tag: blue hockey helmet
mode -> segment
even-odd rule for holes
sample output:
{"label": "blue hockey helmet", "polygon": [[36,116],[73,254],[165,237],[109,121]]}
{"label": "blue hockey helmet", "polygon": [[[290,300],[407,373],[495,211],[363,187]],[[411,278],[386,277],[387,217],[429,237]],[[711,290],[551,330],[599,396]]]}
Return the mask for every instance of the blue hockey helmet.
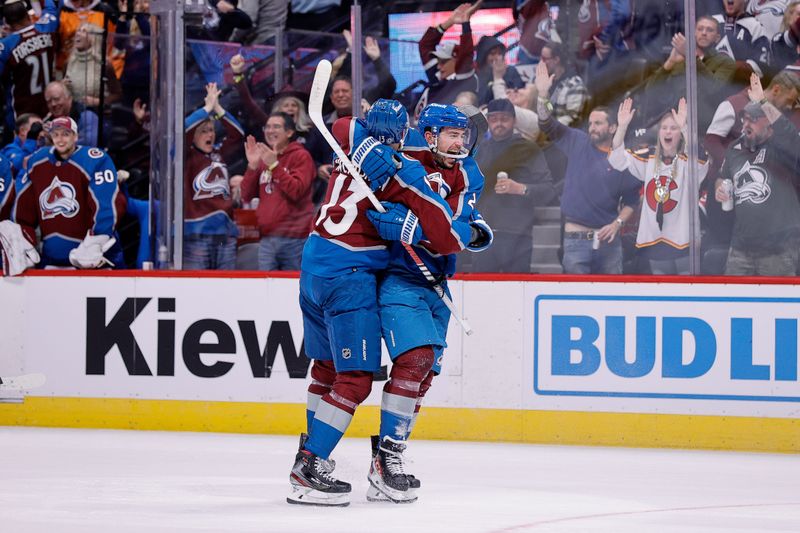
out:
{"label": "blue hockey helmet", "polygon": [[438,151],[438,138],[442,129],[447,128],[455,128],[465,130],[465,144],[469,144],[470,125],[470,121],[467,116],[463,113],[454,105],[447,105],[432,103],[425,107],[419,117],[418,126],[420,133],[424,136],[427,130],[433,134],[433,141],[429,143],[429,148],[435,153],[445,157],[460,159],[468,155],[469,150],[464,147],[459,154],[446,153]]}
{"label": "blue hockey helmet", "polygon": [[379,99],[371,107],[366,116],[366,123],[369,134],[383,144],[391,144],[398,143],[402,144],[408,131],[409,124],[407,111],[399,101],[386,99]]}
{"label": "blue hockey helmet", "polygon": [[434,135],[438,135],[441,129],[447,127],[463,129],[467,129],[469,125],[469,119],[454,105],[445,105],[433,103],[425,107],[421,114],[418,121],[418,129],[423,135],[427,131],[431,131]]}

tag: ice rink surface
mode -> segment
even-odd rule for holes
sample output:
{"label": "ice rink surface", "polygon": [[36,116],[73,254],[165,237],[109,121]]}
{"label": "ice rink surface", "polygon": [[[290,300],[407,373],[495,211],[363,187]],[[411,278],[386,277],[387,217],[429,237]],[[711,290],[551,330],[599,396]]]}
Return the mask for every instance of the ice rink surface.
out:
{"label": "ice rink surface", "polygon": [[423,480],[419,501],[408,506],[365,501],[370,450],[368,439],[345,439],[334,453],[337,476],[353,484],[352,504],[346,508],[301,507],[287,504],[288,478],[298,438],[274,436],[0,427],[0,530],[4,533],[47,532],[292,532],[315,533],[352,532],[685,532],[800,532],[800,457],[792,455],[427,441],[413,441],[407,454],[413,461],[409,470]]}

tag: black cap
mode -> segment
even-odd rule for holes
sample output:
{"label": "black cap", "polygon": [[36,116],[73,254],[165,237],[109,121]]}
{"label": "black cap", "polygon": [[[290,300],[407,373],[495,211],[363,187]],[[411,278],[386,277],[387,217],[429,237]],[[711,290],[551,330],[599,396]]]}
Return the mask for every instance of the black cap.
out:
{"label": "black cap", "polygon": [[508,99],[494,99],[489,102],[487,109],[487,114],[498,113],[505,113],[509,114],[514,117],[516,116],[514,106]]}

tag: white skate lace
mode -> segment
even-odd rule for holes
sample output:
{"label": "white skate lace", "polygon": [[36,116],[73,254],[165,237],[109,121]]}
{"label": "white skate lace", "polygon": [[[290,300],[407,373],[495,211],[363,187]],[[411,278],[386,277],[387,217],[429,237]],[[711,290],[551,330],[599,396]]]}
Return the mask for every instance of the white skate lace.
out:
{"label": "white skate lace", "polygon": [[389,473],[394,476],[405,476],[404,465],[403,458],[401,454],[396,452],[388,452],[385,457],[385,461],[386,467]]}
{"label": "white skate lace", "polygon": [[335,484],[338,480],[335,479],[331,474],[332,468],[328,469],[329,465],[330,467],[329,461],[317,457],[315,461],[314,469],[317,473],[317,475],[325,481],[331,484]]}

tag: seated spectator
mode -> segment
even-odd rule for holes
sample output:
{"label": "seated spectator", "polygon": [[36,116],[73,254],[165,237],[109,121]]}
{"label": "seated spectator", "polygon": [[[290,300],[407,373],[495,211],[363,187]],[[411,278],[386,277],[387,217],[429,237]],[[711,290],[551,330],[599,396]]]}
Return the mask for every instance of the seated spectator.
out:
{"label": "seated spectator", "polygon": [[[580,274],[621,274],[623,258],[621,240],[618,236],[621,228],[630,218],[639,202],[640,183],[627,172],[615,170],[609,166],[608,159],[612,138],[617,129],[616,117],[606,107],[599,107],[592,110],[589,116],[588,133],[574,128],[570,128],[552,118],[549,102],[545,96],[539,96],[536,101],[540,128],[553,144],[567,155],[563,193],[561,197],[561,210],[564,221],[564,253],[562,262],[565,273]],[[548,74],[546,65],[541,61],[536,69],[535,83],[539,94],[548,95],[554,77]]]}
{"label": "seated spectator", "polygon": [[515,67],[507,65],[505,60],[506,46],[495,37],[491,36],[482,36],[477,45],[477,72],[480,93],[478,99],[480,105],[485,105],[494,98],[492,86],[500,80],[508,88],[523,88],[525,84]]}
{"label": "seated spectator", "polygon": [[608,159],[612,167],[618,170],[627,170],[644,184],[644,194],[636,243],[636,247],[641,257],[647,260],[652,274],[667,275],[686,275],[690,273],[689,249],[692,239],[690,222],[696,208],[700,184],[708,171],[709,161],[701,159],[697,182],[693,187],[688,181],[688,159],[685,154],[686,136],[686,99],[680,98],[677,112],[673,110],[663,116],[659,122],[657,144],[634,152],[625,149],[624,138],[635,111],[632,107],[632,99],[628,98],[620,105],[617,119],[618,127],[613,139],[611,152]]}
{"label": "seated spectator", "polygon": [[[240,124],[218,104],[220,92],[215,83],[206,85],[207,92],[204,105],[185,119],[186,143],[184,178],[184,228],[183,268],[188,269],[209,269],[234,270],[236,261],[236,240],[238,230],[233,220],[233,205],[227,165],[221,154],[227,153],[235,146],[239,146],[244,134]],[[222,122],[227,134],[221,145],[217,146],[215,124],[217,120]]]}
{"label": "seated spectator", "polygon": [[569,66],[567,52],[559,45],[549,41],[541,50],[541,60],[547,67],[547,72],[554,77],[552,88],[547,96],[553,107],[552,114],[556,120],[567,126],[577,126],[582,118],[582,114],[588,98],[588,93],[582,78]]}
{"label": "seated spectator", "polygon": [[101,46],[101,34],[96,27],[85,22],[79,27],[74,36],[73,49],[67,64],[65,77],[69,84],[71,92],[77,101],[91,108],[97,108],[100,103],[100,94],[101,78],[105,75],[105,98],[104,105],[112,104],[121,98],[122,90],[120,83],[115,74],[111,65],[106,63],[103,73],[103,60]]}
{"label": "seated spectator", "polygon": [[2,13],[9,32],[0,42],[0,71],[5,89],[6,102],[13,102],[13,105],[6,104],[6,126],[9,131],[14,128],[17,115],[32,113],[42,116],[48,111],[44,93],[45,86],[49,80],[55,79],[52,62],[56,50],[52,35],[58,30],[59,5],[52,0],[45,0],[41,18],[34,25],[29,14],[26,2],[22,0],[7,0],[3,6]]}
{"label": "seated spectator", "polygon": [[248,202],[254,198],[260,198],[256,212],[261,238],[259,246],[258,263],[260,270],[299,270],[303,247],[308,234],[314,212],[312,200],[312,186],[315,176],[315,168],[311,157],[301,144],[293,140],[295,123],[287,113],[273,112],[264,126],[266,144],[257,142],[249,135],[244,146],[248,164],[241,187],[243,201]]}
{"label": "seated spectator", "polygon": [[[771,103],[765,100],[765,95],[757,76],[752,75],[749,96],[751,101],[743,109],[743,136],[727,148],[720,178],[716,181],[716,201],[724,202],[732,196],[734,200],[734,222],[731,244],[725,270],[726,275],[795,276],[800,248],[800,203],[797,196],[798,178],[797,170],[800,163],[800,146],[797,128]],[[722,187],[723,179],[732,180],[732,192],[728,193]]]}
{"label": "seated spectator", "polygon": [[[478,9],[480,1],[471,5],[467,3],[461,4],[442,24],[428,28],[419,42],[419,52],[427,77],[427,85],[415,107],[415,118],[429,103],[451,104],[459,92],[466,91],[479,92],[478,79],[473,67],[473,40],[469,21],[473,13]],[[454,41],[441,41],[447,30],[455,24],[461,24],[462,28],[459,44]]]}
{"label": "seated spectator", "polygon": [[[59,19],[58,32],[60,45],[56,57],[56,70],[63,73],[74,46],[74,36],[80,26],[84,23],[88,23],[98,28],[102,32],[107,26],[107,31],[111,34],[116,33],[116,11],[110,4],[97,0],[64,0]],[[109,39],[108,46],[106,53],[112,65],[117,79],[121,76],[125,63],[124,52],[115,48],[113,39]]]}
{"label": "seated spectator", "polygon": [[[698,131],[706,131],[718,104],[733,92],[734,87],[731,82],[736,68],[735,63],[731,58],[718,52],[715,47],[720,38],[719,23],[711,17],[701,17],[697,22],[695,30],[697,63],[697,89],[698,93],[697,112]],[[684,35],[677,33],[672,40],[673,47],[667,60],[648,80],[642,94],[643,103],[637,123],[646,128],[662,118],[666,112],[675,108],[678,100],[686,95],[686,71],[685,64],[686,42]]]}
{"label": "seated spectator", "polygon": [[40,267],[53,266],[73,266],[80,269],[91,269],[107,266],[123,266],[122,248],[117,241],[117,224],[125,210],[125,198],[119,191],[116,168],[108,155],[98,148],[78,145],[79,132],[77,123],[67,115],[52,119],[48,126],[53,148],[41,148],[30,157],[27,168],[17,179],[17,197],[14,211],[16,222],[21,225],[26,236],[31,243],[36,243],[36,228],[41,232],[42,248]]}
{"label": "seated spectator", "polygon": [[800,55],[797,48],[800,47],[800,0],[794,0],[786,7],[780,32],[773,36],[771,44],[771,53],[770,74],[773,75],[787,67],[797,65]]}
{"label": "seated spectator", "polygon": [[13,141],[2,149],[2,156],[11,163],[14,176],[17,176],[24,167],[25,160],[39,148],[38,139],[43,130],[42,125],[42,119],[36,115],[31,113],[27,113],[18,116],[15,129],[16,134]]}
{"label": "seated spectator", "polygon": [[535,207],[548,205],[556,196],[551,175],[544,156],[536,145],[514,132],[515,108],[508,99],[494,99],[488,104],[489,139],[483,142],[476,156],[476,161],[485,177],[484,191],[477,205],[482,215],[490,222],[494,232],[494,241],[491,247],[473,258],[473,270],[480,272],[530,272],[533,244],[533,228],[535,221]]}
{"label": "seated spectator", "polygon": [[93,111],[89,110],[81,103],[74,101],[71,91],[66,83],[62,81],[49,82],[45,90],[45,98],[49,112],[43,119],[46,124],[59,117],[70,117],[78,124],[79,132],[78,143],[83,146],[95,146],[98,140],[99,118]]}
{"label": "seated spectator", "polygon": [[754,72],[760,76],[764,75],[767,70],[769,59],[770,42],[771,38],[758,20],[745,12],[745,6],[746,0],[723,0],[723,13],[712,16],[719,24],[721,31],[721,38],[716,47],[717,51],[728,56],[736,62],[736,71],[733,82],[743,86],[749,86],[749,75]]}

